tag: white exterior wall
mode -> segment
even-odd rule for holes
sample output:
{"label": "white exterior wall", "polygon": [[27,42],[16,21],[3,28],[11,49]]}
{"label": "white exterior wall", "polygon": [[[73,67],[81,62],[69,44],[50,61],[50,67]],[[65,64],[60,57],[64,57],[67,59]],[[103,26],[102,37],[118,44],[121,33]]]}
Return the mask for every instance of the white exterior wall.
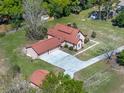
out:
{"label": "white exterior wall", "polygon": [[38,54],[31,48],[27,48],[26,51],[26,55],[32,58],[33,59],[34,59],[38,58]]}
{"label": "white exterior wall", "polygon": [[58,47],[56,48],[51,50],[47,53],[51,53],[55,51],[60,49],[60,47]]}
{"label": "white exterior wall", "polygon": [[83,34],[80,32],[78,34],[79,39],[83,40],[82,41],[81,44],[82,42],[82,46],[83,48],[85,38]]}
{"label": "white exterior wall", "polygon": [[61,45],[62,47],[65,46],[65,42],[64,41]]}
{"label": "white exterior wall", "polygon": [[63,46],[68,45],[68,47],[73,47],[74,45],[68,42],[64,42],[60,45]]}
{"label": "white exterior wall", "polygon": [[81,32],[79,32],[78,35],[79,39],[83,40],[82,41],[83,46],[84,44],[84,42],[85,38]]}
{"label": "white exterior wall", "polygon": [[38,87],[39,89],[39,87],[32,83],[30,83],[30,86],[37,89]]}
{"label": "white exterior wall", "polygon": [[80,40],[77,45],[77,50],[81,49],[82,47],[82,42]]}
{"label": "white exterior wall", "polygon": [[73,47],[74,45],[68,42],[64,43],[68,45],[68,47]]}
{"label": "white exterior wall", "polygon": [[52,36],[48,35],[48,39],[53,38]]}
{"label": "white exterior wall", "polygon": [[74,49],[77,49],[77,46],[75,44]]}

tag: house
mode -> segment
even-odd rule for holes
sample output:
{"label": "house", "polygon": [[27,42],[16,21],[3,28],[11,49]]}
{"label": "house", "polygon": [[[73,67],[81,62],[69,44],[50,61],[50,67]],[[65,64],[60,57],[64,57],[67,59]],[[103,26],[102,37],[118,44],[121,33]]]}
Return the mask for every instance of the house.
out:
{"label": "house", "polygon": [[48,54],[56,50],[56,49],[60,49],[62,47],[66,45],[68,45],[68,47],[74,47],[72,48],[78,50],[82,48],[84,44],[84,40],[85,38],[82,32],[78,29],[62,24],[57,24],[56,26],[49,29],[48,30],[47,35],[48,33],[48,38],[49,39],[41,40],[38,42],[32,45],[25,48],[25,52],[27,55],[28,56],[34,59],[38,58],[41,54],[45,54],[46,53]]}
{"label": "house", "polygon": [[46,77],[49,73],[47,70],[40,70],[42,69],[34,71],[32,75],[30,77],[30,82],[32,87],[41,87],[43,83],[43,81],[44,81]]}
{"label": "house", "polygon": [[82,32],[78,29],[65,25],[61,24],[58,24],[54,27],[49,29],[47,35],[48,33],[48,39],[51,38],[55,37],[64,41],[63,42],[61,45],[61,46],[68,45],[69,47],[73,47],[74,49],[78,50],[82,48],[84,44],[84,41],[85,37],[84,37]]}

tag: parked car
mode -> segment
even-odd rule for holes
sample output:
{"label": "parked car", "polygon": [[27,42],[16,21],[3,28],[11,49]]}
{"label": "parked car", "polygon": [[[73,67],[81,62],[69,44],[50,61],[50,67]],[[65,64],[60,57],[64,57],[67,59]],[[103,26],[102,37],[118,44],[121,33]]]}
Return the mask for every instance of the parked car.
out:
{"label": "parked car", "polygon": [[[99,11],[94,11],[90,13],[89,18],[93,19],[94,20],[98,20],[99,19],[99,15],[100,15]],[[101,11],[101,18],[102,20],[106,20],[107,16],[107,12],[105,11]],[[110,11],[108,15],[108,18],[112,18],[114,16],[114,12],[112,11]]]}
{"label": "parked car", "polygon": [[97,11],[93,11],[90,15],[89,17],[94,20],[99,19],[99,15]]}

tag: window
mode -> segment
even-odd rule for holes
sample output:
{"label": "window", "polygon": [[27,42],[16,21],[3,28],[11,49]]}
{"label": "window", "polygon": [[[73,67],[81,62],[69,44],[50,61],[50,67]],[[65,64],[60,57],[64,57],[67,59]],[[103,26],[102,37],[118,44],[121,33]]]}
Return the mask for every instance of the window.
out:
{"label": "window", "polygon": [[78,47],[81,47],[81,44],[79,42]]}

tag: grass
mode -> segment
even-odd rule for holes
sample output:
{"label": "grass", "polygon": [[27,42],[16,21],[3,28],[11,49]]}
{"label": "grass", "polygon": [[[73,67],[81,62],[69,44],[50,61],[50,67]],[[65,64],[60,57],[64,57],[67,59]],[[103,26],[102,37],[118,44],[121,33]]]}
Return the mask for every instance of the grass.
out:
{"label": "grass", "polygon": [[103,62],[99,62],[87,68],[82,70],[77,73],[76,74],[76,79],[85,80],[90,77],[94,75],[94,74],[98,72],[102,72],[104,70],[109,68],[109,65]]}
{"label": "grass", "polygon": [[69,48],[63,48],[65,47],[61,48],[61,50],[72,55],[73,55],[77,52],[74,50],[69,50]]}
{"label": "grass", "polygon": [[124,74],[119,74],[115,71],[111,69],[111,65],[106,63],[106,61],[103,61],[99,62],[87,68],[76,73],[75,78],[76,79],[85,81],[84,82],[85,87],[88,92],[89,93],[123,93],[121,92],[113,92],[117,89],[119,90],[121,85],[123,85],[124,80],[123,78]]}
{"label": "grass", "polygon": [[10,64],[16,64],[20,66],[21,67],[21,71],[23,75],[28,77],[34,70],[41,69],[45,69],[50,71],[57,72],[62,71],[62,70],[52,65],[48,64],[45,62],[41,60],[35,60],[32,62],[30,58],[26,57],[22,52],[23,47],[28,43],[28,39],[27,41],[25,37],[25,32],[21,31],[22,32],[18,32],[11,34],[9,34],[2,38],[0,38],[0,49],[3,50],[4,50],[4,54]]}

